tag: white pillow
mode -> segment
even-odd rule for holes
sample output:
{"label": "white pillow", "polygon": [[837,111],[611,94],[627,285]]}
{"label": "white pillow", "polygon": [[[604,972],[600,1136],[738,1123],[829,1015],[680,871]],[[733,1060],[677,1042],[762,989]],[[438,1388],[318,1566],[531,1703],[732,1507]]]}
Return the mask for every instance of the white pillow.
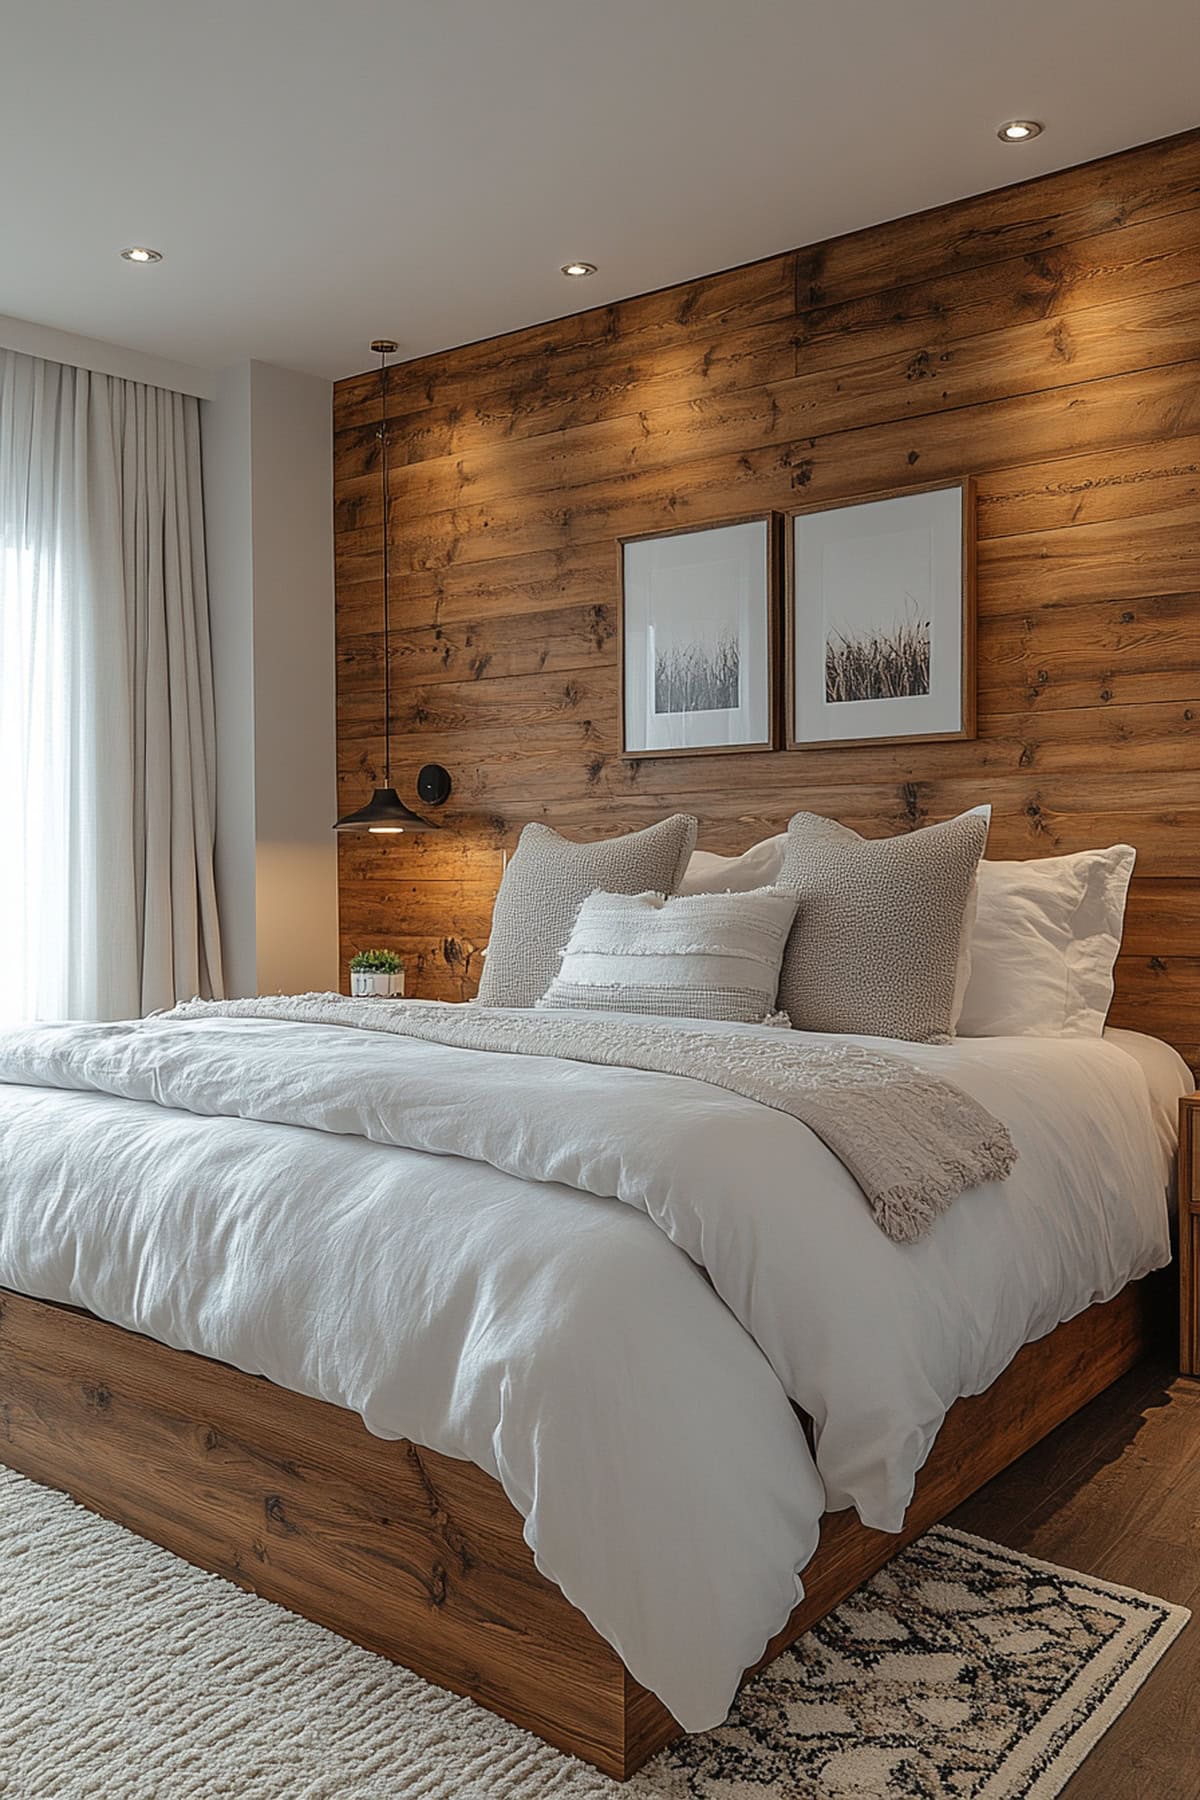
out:
{"label": "white pillow", "polygon": [[[972,947],[978,900],[978,866],[964,910],[959,946],[951,1018],[951,1034],[956,1034],[961,1016],[971,970]],[[969,814],[961,816],[979,815],[985,819],[990,833],[992,806],[987,802],[969,810]]]}
{"label": "white pillow", "polygon": [[783,956],[797,908],[797,895],[785,889],[764,888],[739,894],[710,894],[665,899],[658,894],[620,895],[596,892],[582,902],[557,976],[538,1005],[545,1008],[615,1011],[761,1023],[773,1012]]}
{"label": "white pillow", "polygon": [[[741,892],[775,884],[782,869],[788,838],[786,830],[752,846],[738,856],[726,856],[698,849],[693,852],[676,890],[679,895],[703,893]],[[990,819],[992,806],[988,803],[969,810]]]}
{"label": "white pillow", "polygon": [[1022,862],[981,862],[978,871],[976,916],[970,942],[970,973],[956,1030],[962,1036],[1022,1035],[1056,1037],[1100,1036],[1113,996],[1113,970],[1120,943],[1127,892],[1137,852],[1127,844],[1108,849]]}
{"label": "white pillow", "polygon": [[701,850],[693,851],[677,890],[678,895],[709,894],[749,891],[774,884],[781,870],[787,839],[786,831],[753,845],[739,856],[725,856]]}

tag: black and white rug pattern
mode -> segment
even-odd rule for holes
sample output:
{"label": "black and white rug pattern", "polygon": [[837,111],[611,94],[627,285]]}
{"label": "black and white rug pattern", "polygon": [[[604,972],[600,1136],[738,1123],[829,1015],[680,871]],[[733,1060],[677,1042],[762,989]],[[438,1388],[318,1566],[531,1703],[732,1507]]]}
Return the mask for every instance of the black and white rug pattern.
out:
{"label": "black and white rug pattern", "polygon": [[1050,1800],[1129,1701],[1190,1616],[1185,1609],[1027,1557],[946,1527],[936,1527],[906,1550],[743,1691],[734,1717],[718,1731],[683,1741],[664,1754],[678,1784],[662,1791],[711,1800],[784,1794],[791,1800],[877,1799]]}
{"label": "black and white rug pattern", "polygon": [[89,1514],[66,1499],[0,1468],[0,1793],[7,1800],[619,1800],[1051,1800],[1150,1673],[1190,1615],[1182,1608],[1043,1563],[941,1526],[928,1533],[744,1689],[726,1725],[671,1747],[623,1788],[482,1710]]}

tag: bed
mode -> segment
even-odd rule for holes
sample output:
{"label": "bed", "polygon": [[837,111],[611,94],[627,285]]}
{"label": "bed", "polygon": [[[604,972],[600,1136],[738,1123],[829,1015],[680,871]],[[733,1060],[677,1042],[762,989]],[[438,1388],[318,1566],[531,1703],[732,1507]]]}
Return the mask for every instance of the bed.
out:
{"label": "bed", "polygon": [[[46,1028],[0,1050],[0,1458],[159,1542],[465,1694],[620,1778],[678,1733],[717,1723],[744,1673],[764,1663],[914,1536],[1132,1365],[1143,1352],[1158,1303],[1148,1279],[1170,1256],[1166,1197],[1174,1110],[1192,1078],[1167,1046],[1128,1032],[1072,1042],[1005,1038],[885,1049],[987,1103],[1020,1149],[1012,1174],[965,1191],[916,1244],[896,1244],[878,1229],[845,1166],[797,1119],[679,1073],[467,1049],[294,1017],[230,1017],[219,1012],[116,1026]],[[770,1028],[722,1025],[733,1056]]]}

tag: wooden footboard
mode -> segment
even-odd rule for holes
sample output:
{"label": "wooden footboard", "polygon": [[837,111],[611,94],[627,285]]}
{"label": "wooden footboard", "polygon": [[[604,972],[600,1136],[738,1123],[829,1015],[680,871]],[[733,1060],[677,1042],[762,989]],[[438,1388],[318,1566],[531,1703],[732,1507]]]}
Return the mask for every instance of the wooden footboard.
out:
{"label": "wooden footboard", "polygon": [[[674,1720],[553,1585],[536,1572],[518,1515],[494,1480],[473,1465],[369,1434],[356,1415],[101,1322],[87,1313],[0,1292],[0,1460],[175,1552],[485,1705],[617,1778],[624,1778],[679,1732]],[[1026,1348],[988,1392],[954,1407],[922,1475],[901,1537],[866,1531],[848,1512],[827,1517],[819,1551],[805,1575],[807,1596],[761,1660],[765,1664],[917,1535],[1132,1366],[1146,1347],[1152,1305],[1143,1282]]]}
{"label": "wooden footboard", "polygon": [[625,1668],[615,1653],[535,1568],[518,1515],[496,1482],[473,1464],[370,1435],[356,1415],[102,1322],[85,1313],[0,1293],[0,1460],[177,1553],[481,1703],[607,1771],[624,1774]]}

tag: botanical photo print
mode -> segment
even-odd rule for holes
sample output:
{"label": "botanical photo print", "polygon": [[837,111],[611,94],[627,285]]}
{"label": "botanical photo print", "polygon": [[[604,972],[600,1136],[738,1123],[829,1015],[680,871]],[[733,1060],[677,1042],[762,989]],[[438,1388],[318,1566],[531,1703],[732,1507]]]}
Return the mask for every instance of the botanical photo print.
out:
{"label": "botanical photo print", "polygon": [[654,714],[659,716],[699,712],[731,712],[740,706],[740,645],[735,625],[726,615],[724,607],[716,607],[708,628],[683,605],[665,609],[662,623],[650,627],[653,642]]}
{"label": "botanical photo print", "polygon": [[788,734],[791,745],[968,735],[974,730],[966,653],[970,643],[966,486],[960,485],[796,514],[790,520],[788,615],[790,704]]}
{"label": "botanical photo print", "polygon": [[[929,694],[931,621],[917,594],[928,593],[928,570],[924,583],[907,584],[901,575],[873,565],[864,573],[877,579],[863,579],[849,590],[851,597],[835,618],[827,618],[824,644],[825,700],[830,703],[910,697]],[[918,560],[927,562],[928,541],[917,538]]]}
{"label": "botanical photo print", "polygon": [[722,749],[770,748],[774,741],[772,653],[775,561],[771,520],[764,517],[731,524],[628,540],[622,546],[623,751],[627,756],[675,754]]}

